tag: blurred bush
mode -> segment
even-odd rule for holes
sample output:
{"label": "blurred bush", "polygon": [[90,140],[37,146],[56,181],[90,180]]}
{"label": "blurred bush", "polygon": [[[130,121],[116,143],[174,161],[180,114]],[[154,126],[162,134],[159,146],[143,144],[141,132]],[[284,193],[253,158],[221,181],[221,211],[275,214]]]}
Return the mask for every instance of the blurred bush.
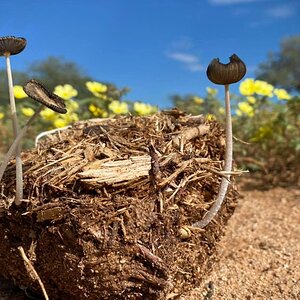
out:
{"label": "blurred bush", "polygon": [[259,170],[264,172],[265,179],[274,184],[278,184],[281,182],[292,182],[296,183],[299,179],[300,169],[300,137],[299,133],[300,123],[300,99],[299,95],[292,96],[283,89],[274,88],[271,84],[260,80],[247,79],[240,84],[240,90],[241,96],[238,97],[236,104],[236,113],[233,124],[234,132],[237,138],[250,143],[247,145],[240,143],[236,143],[235,149],[236,153],[235,157],[240,164],[251,170]]}
{"label": "blurred bush", "polygon": [[[77,99],[78,93],[76,88],[69,84],[59,85],[55,86],[53,92],[65,100],[66,105],[68,112],[65,114],[58,114],[46,107],[41,111],[39,119],[34,122],[30,131],[26,136],[31,138],[24,139],[23,148],[28,148],[33,146],[34,141],[33,136],[37,135],[39,132],[65,127],[79,120],[95,118],[105,118],[129,114],[142,116],[151,114],[157,111],[157,107],[149,104],[127,100],[123,99],[130,89],[127,88],[119,89],[112,85],[93,81],[86,81],[85,86],[89,96],[85,98]],[[23,89],[21,85],[14,85],[14,92],[20,125],[24,126],[29,117],[33,115],[39,104],[29,99]],[[8,104],[0,106],[0,127],[3,137],[0,143],[0,149],[1,153],[7,150],[12,141],[12,126],[10,120],[10,112]]]}
{"label": "blurred bush", "polygon": [[[233,118],[233,127],[235,139],[234,154],[238,167],[261,173],[269,181],[273,183],[282,182],[297,182],[300,172],[300,137],[299,133],[300,123],[300,95],[290,95],[285,89],[277,88],[265,81],[248,78],[239,84],[239,95],[231,95]],[[90,96],[83,98],[78,98],[78,92],[75,87],[69,84],[55,86],[54,92],[65,100],[68,111],[66,115],[60,115],[47,108],[43,109],[38,120],[34,124],[28,135],[32,138],[25,139],[23,147],[29,148],[33,145],[33,137],[39,132],[67,126],[79,120],[94,118],[106,118],[128,114],[139,116],[149,115],[157,111],[157,107],[141,102],[136,102],[124,99],[129,91],[127,88],[119,89],[112,85],[101,82],[87,81],[85,87]],[[204,96],[194,95],[189,95],[182,97],[178,95],[172,97],[174,105],[180,109],[194,115],[203,114],[209,119],[216,119],[224,124],[225,119],[225,111],[222,98],[216,89],[208,87]],[[17,85],[14,88],[14,93],[17,100],[17,108],[22,127],[28,118],[33,114],[38,105],[37,103],[28,99],[21,86]],[[0,106],[0,129],[2,133],[2,138],[0,144],[0,152],[5,152],[12,140],[12,129],[7,106]]]}
{"label": "blurred bush", "polygon": [[[265,180],[272,184],[287,183],[298,183],[300,175],[300,95],[290,95],[285,89],[277,88],[265,81],[248,78],[240,83],[239,89],[240,95],[231,95],[232,100],[233,120],[233,133],[235,137],[234,150],[234,157],[239,167],[253,171],[259,171]],[[217,98],[218,95],[214,89],[207,88],[207,95],[203,97],[189,95],[185,97],[173,96],[174,103],[180,108],[194,114],[204,114],[211,118],[212,116],[221,122],[224,122],[224,109],[222,104],[224,101]]]}

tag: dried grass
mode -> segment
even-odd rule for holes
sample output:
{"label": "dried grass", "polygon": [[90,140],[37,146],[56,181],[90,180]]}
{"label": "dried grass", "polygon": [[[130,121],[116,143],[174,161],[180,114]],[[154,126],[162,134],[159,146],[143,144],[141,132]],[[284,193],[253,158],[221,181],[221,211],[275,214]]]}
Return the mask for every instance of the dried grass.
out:
{"label": "dried grass", "polygon": [[[26,275],[16,247],[21,246],[28,251],[32,242],[36,243],[35,254],[35,268],[39,274],[51,299],[173,299],[188,290],[196,287],[211,269],[216,257],[216,246],[224,232],[224,228],[236,205],[237,193],[233,187],[228,194],[224,205],[217,218],[203,230],[192,230],[190,226],[204,215],[218,193],[224,155],[224,142],[223,131],[217,122],[205,121],[201,116],[191,117],[177,110],[173,110],[148,117],[125,117],[113,119],[79,122],[70,128],[40,140],[38,147],[23,154],[25,189],[24,193],[28,201],[20,207],[11,206],[14,188],[15,164],[11,163],[5,174],[2,196],[2,216],[0,220],[0,235],[3,242],[0,247],[0,269],[3,276],[13,278],[17,282],[38,292],[40,287]],[[190,235],[185,238],[179,234],[182,227],[190,231]]]}

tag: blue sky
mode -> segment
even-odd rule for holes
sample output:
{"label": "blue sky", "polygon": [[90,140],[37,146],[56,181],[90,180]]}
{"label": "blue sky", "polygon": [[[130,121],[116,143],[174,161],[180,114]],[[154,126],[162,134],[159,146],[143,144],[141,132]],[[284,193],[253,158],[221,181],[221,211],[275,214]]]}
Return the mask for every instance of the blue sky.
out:
{"label": "blue sky", "polygon": [[[13,69],[23,71],[33,62],[45,59],[49,56],[57,56],[77,63],[85,73],[100,81],[109,81],[121,88],[127,86],[132,90],[128,96],[129,100],[141,100],[164,107],[171,106],[170,95],[177,93],[182,95],[190,93],[204,95],[206,86],[218,87],[210,83],[206,77],[205,70],[212,58],[219,57],[225,64],[234,52],[244,60],[248,67],[247,77],[253,76],[257,65],[266,60],[268,51],[278,51],[282,38],[300,34],[300,0],[122,0],[99,1],[93,0],[78,1],[56,0],[18,0],[6,1],[2,0],[0,15],[0,36],[12,35],[24,37],[29,41],[26,50],[12,59]],[[236,84],[232,90],[238,89]]]}

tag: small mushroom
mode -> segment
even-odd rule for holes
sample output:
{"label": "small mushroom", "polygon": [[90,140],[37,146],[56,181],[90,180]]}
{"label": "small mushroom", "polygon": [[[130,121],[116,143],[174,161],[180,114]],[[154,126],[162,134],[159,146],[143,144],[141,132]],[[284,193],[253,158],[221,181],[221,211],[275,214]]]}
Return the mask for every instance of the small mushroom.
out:
{"label": "small mushroom", "polygon": [[[230,99],[229,84],[235,83],[242,79],[246,73],[246,66],[244,63],[237,55],[233,54],[230,58],[230,62],[228,64],[224,64],[220,63],[218,58],[212,60],[207,69],[207,76],[212,82],[216,84],[220,84],[225,86],[225,113],[226,117],[225,132],[226,138],[225,161],[224,172],[228,174],[232,171],[233,148],[232,133],[232,125],[231,116]],[[203,219],[197,222],[192,225],[194,227],[203,228],[209,224],[217,214],[225,198],[230,180],[230,175],[227,175],[222,178],[218,194],[216,200],[208,211],[203,218]]]}
{"label": "small mushroom", "polygon": [[27,42],[25,38],[18,37],[12,36],[8,36],[4,37],[0,37],[0,56],[15,55],[23,51],[26,46]]}
{"label": "small mushroom", "polygon": [[[4,37],[0,37],[0,56],[4,56],[6,60],[8,83],[9,91],[10,105],[12,117],[14,136],[16,138],[18,134],[19,130],[18,118],[17,117],[15,101],[13,90],[13,83],[11,67],[10,60],[10,55],[15,55],[23,51],[26,46],[26,39],[19,37],[9,36]],[[21,150],[20,144],[19,143],[16,153],[16,191],[15,203],[20,204],[23,197],[22,174],[23,173],[22,169]]]}
{"label": "small mushroom", "polygon": [[243,78],[246,73],[246,66],[242,60],[235,54],[234,54],[229,58],[230,62],[226,64],[220,63],[219,58],[216,58],[212,60],[207,69],[207,76],[209,80],[216,84],[225,85],[235,83],[239,81]]}
{"label": "small mushroom", "polygon": [[[11,157],[16,151],[19,145],[21,140],[25,134],[32,123],[39,114],[45,105],[46,106],[56,112],[63,114],[67,113],[66,107],[63,99],[47,90],[41,83],[35,80],[30,80],[25,84],[24,89],[25,92],[28,96],[42,104],[36,111],[32,117],[28,120],[24,127],[20,131],[6,154],[0,167],[0,181],[1,181],[6,168]],[[22,180],[22,186],[23,184],[23,177]]]}
{"label": "small mushroom", "polygon": [[51,109],[56,112],[63,114],[67,113],[67,111],[65,103],[63,99],[57,95],[49,91],[46,87],[42,85],[42,83],[36,80],[32,79],[25,84],[23,88],[26,94],[31,98],[37,101]]}

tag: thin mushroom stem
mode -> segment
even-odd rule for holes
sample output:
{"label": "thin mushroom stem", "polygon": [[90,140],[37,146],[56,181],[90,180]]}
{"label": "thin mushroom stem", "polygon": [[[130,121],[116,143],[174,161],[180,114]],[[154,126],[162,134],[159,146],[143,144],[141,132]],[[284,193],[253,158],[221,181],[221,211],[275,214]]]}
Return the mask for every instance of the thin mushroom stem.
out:
{"label": "thin mushroom stem", "polygon": [[73,126],[68,125],[68,126],[60,128],[56,128],[51,130],[42,132],[37,135],[35,139],[35,147],[39,146],[38,145],[39,140],[43,137],[46,136],[50,135],[54,133],[62,131],[72,127]]}
{"label": "thin mushroom stem", "polygon": [[25,125],[20,131],[12,144],[9,149],[4,158],[0,167],[0,180],[1,182],[4,173],[11,157],[16,151],[21,140],[36,117],[37,117],[44,106],[42,104],[36,111],[33,116],[29,119]]}
{"label": "thin mushroom stem", "polygon": [[[225,101],[226,121],[226,139],[225,160],[225,166],[224,168],[225,172],[231,172],[232,168],[233,154],[233,145],[232,124],[231,113],[230,98],[229,85],[225,85]],[[230,176],[228,176],[228,181],[230,178]]]}
{"label": "thin mushroom stem", "polygon": [[[231,172],[232,169],[233,151],[232,124],[231,118],[230,97],[229,87],[228,83],[225,87],[225,101],[226,119],[225,130],[226,138],[225,161],[224,172]],[[223,202],[225,198],[230,181],[230,175],[222,177],[222,178],[218,194],[216,199],[214,203],[209,210],[205,215],[202,220],[193,224],[192,226],[195,227],[203,228],[209,224],[213,219],[216,215],[220,209]]]}
{"label": "thin mushroom stem", "polygon": [[[19,126],[17,117],[15,100],[14,96],[13,87],[13,83],[11,67],[10,60],[10,55],[9,53],[5,55],[6,61],[7,73],[8,81],[9,93],[10,103],[12,118],[14,137],[15,139],[18,135],[19,131]],[[23,173],[22,169],[21,150],[21,146],[19,142],[16,149],[16,192],[15,203],[20,206],[23,196]]]}

